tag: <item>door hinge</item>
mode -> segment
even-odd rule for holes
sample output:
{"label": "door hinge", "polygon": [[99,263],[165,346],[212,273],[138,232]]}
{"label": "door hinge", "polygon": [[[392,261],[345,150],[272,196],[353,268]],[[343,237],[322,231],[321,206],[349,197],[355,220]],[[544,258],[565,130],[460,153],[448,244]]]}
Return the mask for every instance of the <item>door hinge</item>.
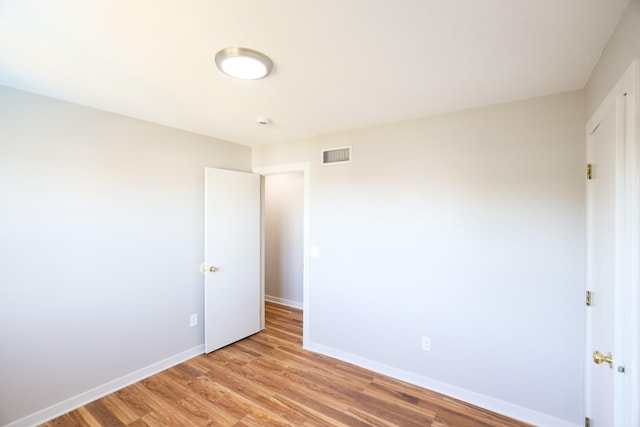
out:
{"label": "door hinge", "polygon": [[592,292],[588,290],[586,292],[585,298],[586,302],[586,306],[591,306],[592,304]]}
{"label": "door hinge", "polygon": [[587,417],[585,417],[585,427],[590,427],[591,423],[590,425],[590,419]]}
{"label": "door hinge", "polygon": [[586,175],[588,180],[591,180],[593,177],[593,168],[592,164],[587,164],[586,169]]}

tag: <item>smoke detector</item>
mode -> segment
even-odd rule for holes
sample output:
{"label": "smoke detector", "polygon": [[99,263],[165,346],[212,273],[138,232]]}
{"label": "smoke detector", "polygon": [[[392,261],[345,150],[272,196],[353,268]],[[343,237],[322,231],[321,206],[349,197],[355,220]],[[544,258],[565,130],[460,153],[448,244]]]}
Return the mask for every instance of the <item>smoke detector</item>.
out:
{"label": "smoke detector", "polygon": [[260,126],[268,126],[272,124],[272,122],[269,118],[265,117],[257,117],[256,120],[256,124]]}

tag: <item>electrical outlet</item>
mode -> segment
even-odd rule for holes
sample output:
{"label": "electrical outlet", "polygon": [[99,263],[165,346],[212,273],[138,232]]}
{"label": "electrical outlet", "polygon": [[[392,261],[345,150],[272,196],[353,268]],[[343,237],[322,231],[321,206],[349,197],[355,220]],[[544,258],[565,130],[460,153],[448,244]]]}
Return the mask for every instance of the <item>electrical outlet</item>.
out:
{"label": "electrical outlet", "polygon": [[422,350],[426,351],[430,351],[431,347],[431,341],[430,337],[423,336],[422,339],[422,347],[421,345]]}
{"label": "electrical outlet", "polygon": [[197,313],[190,315],[190,327],[194,327],[197,326],[198,322],[198,318]]}

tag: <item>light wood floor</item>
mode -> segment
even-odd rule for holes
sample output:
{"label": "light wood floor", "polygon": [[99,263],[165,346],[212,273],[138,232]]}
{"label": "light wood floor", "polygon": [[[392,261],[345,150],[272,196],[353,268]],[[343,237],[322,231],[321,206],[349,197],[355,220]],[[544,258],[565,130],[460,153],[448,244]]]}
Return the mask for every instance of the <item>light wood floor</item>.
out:
{"label": "light wood floor", "polygon": [[267,302],[266,307],[266,329],[255,335],[210,354],[199,356],[48,422],[42,426],[234,426],[238,427],[265,426],[405,426],[436,427],[515,427],[528,425],[412,385],[324,356],[302,350],[302,312]]}

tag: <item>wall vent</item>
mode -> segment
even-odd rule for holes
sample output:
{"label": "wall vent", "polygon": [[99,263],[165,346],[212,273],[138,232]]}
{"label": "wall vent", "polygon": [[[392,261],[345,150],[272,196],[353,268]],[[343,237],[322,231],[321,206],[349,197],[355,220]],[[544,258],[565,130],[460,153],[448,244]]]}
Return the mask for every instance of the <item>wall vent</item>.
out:
{"label": "wall vent", "polygon": [[332,164],[350,163],[352,159],[351,152],[351,146],[346,147],[342,147],[322,150],[322,160],[321,162],[323,165]]}

